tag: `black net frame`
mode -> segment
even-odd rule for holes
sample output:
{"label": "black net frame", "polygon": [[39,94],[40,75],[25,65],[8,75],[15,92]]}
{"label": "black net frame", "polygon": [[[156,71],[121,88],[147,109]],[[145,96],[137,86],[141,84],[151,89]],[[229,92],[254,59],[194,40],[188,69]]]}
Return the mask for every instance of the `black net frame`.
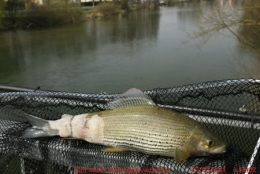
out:
{"label": "black net frame", "polygon": [[44,174],[69,173],[166,173],[247,173],[260,173],[259,143],[258,139],[260,136],[260,81],[252,79],[239,79],[237,80],[227,80],[217,81],[167,88],[161,88],[145,91],[146,94],[150,96],[157,105],[183,113],[188,115],[207,127],[228,143],[227,152],[221,155],[205,157],[192,157],[184,162],[176,162],[173,158],[143,154],[143,153],[129,151],[117,153],[109,153],[103,151],[103,146],[93,144],[80,140],[65,139],[58,137],[30,139],[24,139],[20,138],[21,133],[31,125],[23,118],[27,113],[44,119],[53,120],[59,119],[62,114],[70,114],[74,115],[91,112],[105,110],[107,102],[111,101],[117,94],[90,94],[63,92],[39,91],[33,92],[10,92],[0,93],[0,173],[6,174],[35,173]]}

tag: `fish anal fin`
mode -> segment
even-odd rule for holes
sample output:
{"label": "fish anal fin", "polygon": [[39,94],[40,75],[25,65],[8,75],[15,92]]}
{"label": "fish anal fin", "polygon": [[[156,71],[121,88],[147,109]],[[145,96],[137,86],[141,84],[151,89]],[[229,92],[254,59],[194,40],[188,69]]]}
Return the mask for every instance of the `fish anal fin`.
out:
{"label": "fish anal fin", "polygon": [[185,161],[190,155],[189,153],[178,148],[176,148],[175,153],[175,160],[179,162]]}
{"label": "fish anal fin", "polygon": [[128,150],[118,147],[105,147],[103,150],[103,151],[108,152],[123,152]]}
{"label": "fish anal fin", "polygon": [[130,106],[150,105],[155,105],[155,104],[149,96],[148,96],[140,90],[136,88],[132,88],[130,89],[124,93],[117,95],[112,101],[108,103],[108,109],[112,109],[125,107]]}

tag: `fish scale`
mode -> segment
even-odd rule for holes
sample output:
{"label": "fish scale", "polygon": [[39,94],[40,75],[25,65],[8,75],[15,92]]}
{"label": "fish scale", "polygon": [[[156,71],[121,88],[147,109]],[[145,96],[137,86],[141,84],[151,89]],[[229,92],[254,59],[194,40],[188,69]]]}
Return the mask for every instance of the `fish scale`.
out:
{"label": "fish scale", "polygon": [[187,139],[190,135],[190,130],[188,125],[187,127],[187,119],[190,123],[194,121],[189,118],[185,118],[188,116],[181,115],[177,113],[155,106],[149,105],[145,106],[133,107],[133,106],[115,109],[101,112],[97,113],[92,113],[88,116],[90,117],[96,114],[104,119],[104,144],[108,146],[114,146],[146,152],[152,154],[163,154],[167,156],[174,156],[175,149],[183,146]]}

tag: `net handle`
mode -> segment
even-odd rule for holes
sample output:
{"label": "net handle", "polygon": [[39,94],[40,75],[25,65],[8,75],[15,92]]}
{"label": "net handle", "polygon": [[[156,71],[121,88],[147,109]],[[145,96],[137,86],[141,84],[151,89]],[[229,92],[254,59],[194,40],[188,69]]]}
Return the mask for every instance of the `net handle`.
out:
{"label": "net handle", "polygon": [[13,91],[24,92],[43,92],[52,91],[50,90],[41,90],[40,87],[41,86],[39,86],[35,88],[21,87],[6,85],[0,84],[0,92],[1,90],[15,92]]}
{"label": "net handle", "polygon": [[247,169],[245,173],[246,174],[248,174],[249,173],[253,163],[254,163],[255,158],[257,154],[258,150],[260,146],[260,136],[259,138],[254,149],[254,151],[252,155],[249,163],[247,167]]}

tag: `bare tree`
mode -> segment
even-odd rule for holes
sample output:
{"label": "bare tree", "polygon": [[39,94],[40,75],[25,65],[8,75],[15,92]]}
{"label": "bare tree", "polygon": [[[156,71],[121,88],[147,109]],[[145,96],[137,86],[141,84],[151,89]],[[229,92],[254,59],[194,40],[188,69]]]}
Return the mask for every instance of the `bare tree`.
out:
{"label": "bare tree", "polygon": [[260,12],[259,14],[260,6],[260,1],[255,0],[245,0],[241,6],[241,8],[234,8],[229,6],[225,7],[216,5],[212,10],[205,13],[199,26],[199,30],[192,35],[193,40],[195,38],[204,37],[205,42],[212,36],[217,32],[221,32],[223,29],[227,29],[232,35],[238,39],[238,41],[260,53],[260,32],[259,34],[260,26]]}
{"label": "bare tree", "polygon": [[[222,33],[226,35],[227,31],[232,34],[228,34],[229,37],[235,37],[240,43],[241,48],[243,47],[242,51],[245,51],[248,47],[250,53],[254,56],[249,60],[243,60],[239,58],[234,55],[234,58],[240,67],[243,72],[242,76],[260,79],[260,16],[260,0],[241,0],[239,5],[236,4],[232,6],[232,4],[215,4],[214,8],[205,12],[205,10],[201,13],[203,16],[196,32],[191,35],[191,39],[200,38],[202,42],[202,44],[205,43],[217,33]],[[228,0],[230,2],[237,3],[237,1]],[[227,3],[228,1],[221,1]],[[217,2],[222,2],[220,1],[214,1]]]}

